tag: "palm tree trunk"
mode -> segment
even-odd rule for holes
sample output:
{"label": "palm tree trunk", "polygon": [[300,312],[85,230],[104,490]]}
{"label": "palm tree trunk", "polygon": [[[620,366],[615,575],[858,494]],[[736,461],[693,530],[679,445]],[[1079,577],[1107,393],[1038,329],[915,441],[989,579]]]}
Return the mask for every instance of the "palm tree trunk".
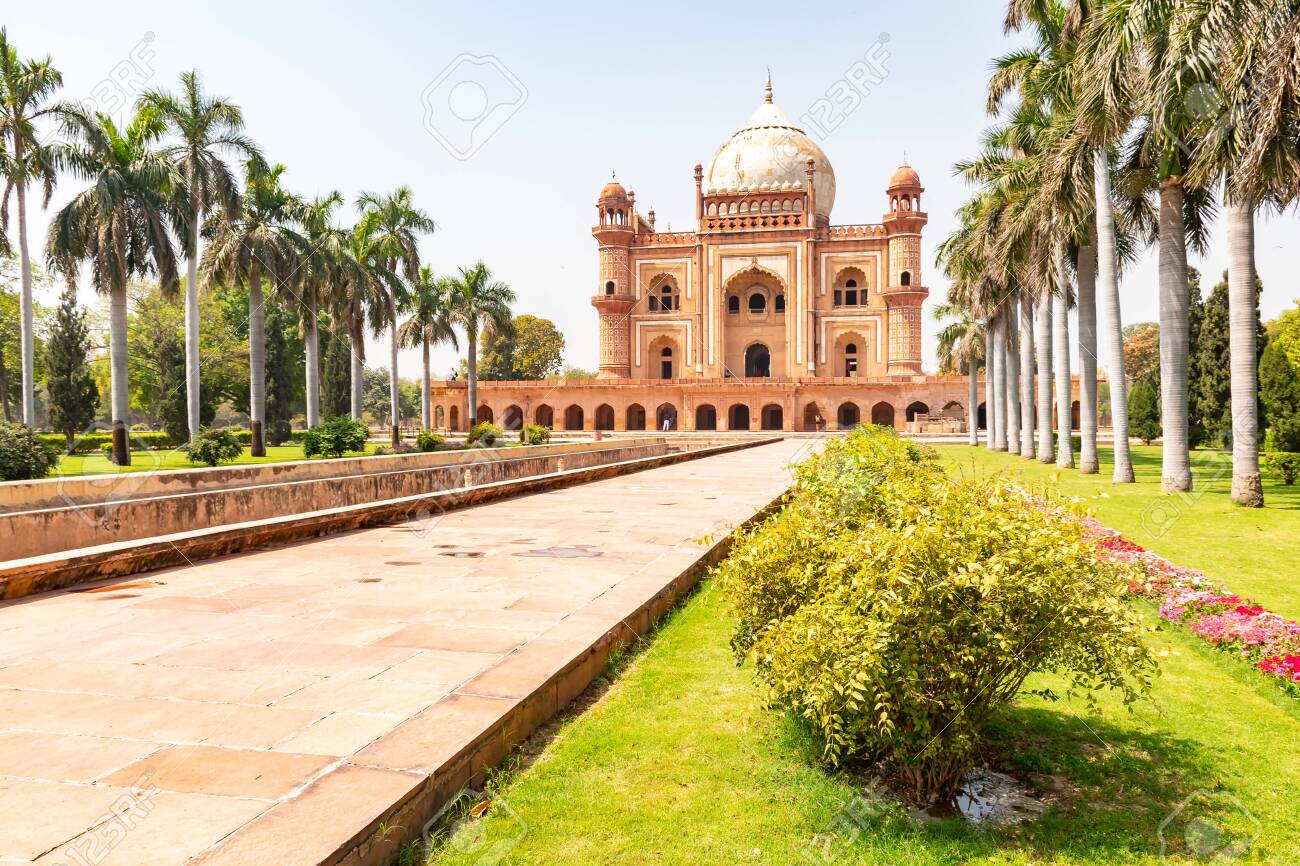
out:
{"label": "palm tree trunk", "polygon": [[978,423],[978,364],[975,358],[971,357],[967,361],[968,383],[968,441],[970,446],[975,447],[979,446]]}
{"label": "palm tree trunk", "polygon": [[184,313],[187,414],[188,430],[191,440],[198,432],[201,425],[201,406],[199,294],[198,262],[199,230],[201,219],[200,208],[196,205],[191,216],[191,238],[188,253],[188,263]]}
{"label": "palm tree trunk", "polygon": [[1051,298],[1053,335],[1052,343],[1057,404],[1057,465],[1063,468],[1074,468],[1071,430],[1072,410],[1072,384],[1070,366],[1070,345],[1068,325],[1068,275],[1064,255],[1058,262],[1058,293]]}
{"label": "palm tree trunk", "polygon": [[1162,488],[1166,493],[1192,490],[1189,446],[1188,403],[1189,299],[1183,208],[1185,195],[1179,179],[1171,179],[1162,183],[1160,191],[1159,238],[1159,280],[1162,450]]}
{"label": "palm tree trunk", "polygon": [[250,401],[251,455],[255,457],[265,456],[264,422],[265,408],[265,314],[261,272],[259,267],[254,266],[249,280],[249,341],[250,363]]}
{"label": "palm tree trunk", "polygon": [[1007,451],[1007,393],[1005,322],[1000,312],[992,317],[991,323],[993,338],[993,388],[995,412],[994,437],[994,450]]}
{"label": "palm tree trunk", "polygon": [[421,339],[422,359],[422,401],[421,405],[422,415],[422,426],[424,430],[432,430],[433,425],[431,399],[431,374],[430,347],[427,335]]}
{"label": "palm tree trunk", "polygon": [[1015,319],[1016,302],[1013,298],[1009,307],[1004,308],[1002,313],[1003,323],[1003,332],[1006,339],[1006,358],[1007,378],[1006,391],[1007,419],[1007,449],[1010,454],[1019,455],[1021,443],[1021,417],[1019,401],[1019,381],[1021,373],[1019,368],[1018,341],[1016,336]]}
{"label": "palm tree trunk", "polygon": [[1104,338],[1106,358],[1104,364],[1109,390],[1113,440],[1113,483],[1133,483],[1135,479],[1131,458],[1129,435],[1127,382],[1123,354],[1123,328],[1120,302],[1115,220],[1113,211],[1108,157],[1105,150],[1099,148],[1094,154],[1094,183],[1097,229],[1098,264],[1097,277],[1097,294],[1100,332]]}
{"label": "palm tree trunk", "polygon": [[[20,323],[20,347],[22,390],[23,424],[33,428],[36,424],[35,409],[34,351],[33,286],[32,267],[28,245],[25,190],[25,182],[19,181],[14,184],[16,194],[21,277]],[[20,144],[15,147],[15,159],[20,165],[23,158],[22,148]]]}
{"label": "palm tree trunk", "polygon": [[1052,463],[1054,458],[1051,418],[1052,412],[1052,349],[1053,337],[1051,315],[1051,297],[1044,297],[1036,305],[1034,318],[1038,389],[1036,409],[1038,434],[1037,459],[1042,463]]}
{"label": "palm tree trunk", "polygon": [[1099,472],[1097,448],[1098,408],[1096,276],[1097,265],[1096,248],[1090,244],[1080,248],[1076,269],[1078,275],[1077,298],[1080,365],[1080,421],[1081,447],[1079,469],[1083,474],[1095,474]]}
{"label": "palm tree trunk", "polygon": [[1258,379],[1256,333],[1256,283],[1254,241],[1254,209],[1251,203],[1230,202],[1227,206],[1227,225],[1229,241],[1229,303],[1231,402],[1233,464],[1232,499],[1239,504],[1251,507],[1263,507],[1264,501],[1259,465],[1258,442]]}
{"label": "palm tree trunk", "polygon": [[307,289],[307,317],[304,340],[305,348],[305,393],[307,427],[312,428],[320,425],[320,370],[318,304],[315,289]]}
{"label": "palm tree trunk", "polygon": [[1022,292],[1019,305],[1020,335],[1019,351],[1020,357],[1020,387],[1019,398],[1021,402],[1021,436],[1020,455],[1026,458],[1034,459],[1034,427],[1035,421],[1034,398],[1034,328],[1032,300]]}
{"label": "palm tree trunk", "polygon": [[468,404],[467,413],[470,429],[477,423],[477,373],[476,369],[477,355],[477,322],[465,330],[468,344],[467,359],[467,394]]}
{"label": "palm tree trunk", "polygon": [[364,325],[359,314],[352,318],[351,326],[350,341],[351,368],[350,373],[351,397],[351,415],[354,420],[361,420],[363,415],[364,371],[364,338],[363,329]]}
{"label": "palm tree trunk", "polygon": [[390,295],[388,302],[388,312],[390,323],[390,396],[391,424],[391,442],[394,449],[401,444],[401,430],[400,399],[398,373],[398,360],[399,348],[397,311],[395,299]]}
{"label": "palm tree trunk", "polygon": [[112,288],[110,292],[110,364],[111,386],[111,425],[113,462],[120,466],[130,465],[131,459],[127,433],[130,401],[127,342],[127,292],[124,284]]}
{"label": "palm tree trunk", "polygon": [[984,386],[985,420],[985,440],[986,448],[991,451],[996,451],[996,437],[995,433],[996,417],[996,402],[994,398],[995,365],[994,358],[994,325],[990,318],[985,324],[985,381]]}

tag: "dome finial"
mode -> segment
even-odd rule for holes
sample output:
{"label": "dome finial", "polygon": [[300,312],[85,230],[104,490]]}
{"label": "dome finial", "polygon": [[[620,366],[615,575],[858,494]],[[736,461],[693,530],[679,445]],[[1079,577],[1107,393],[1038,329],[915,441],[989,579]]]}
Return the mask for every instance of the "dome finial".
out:
{"label": "dome finial", "polygon": [[764,94],[764,103],[771,104],[773,100],[772,84],[770,66],[767,69],[767,77]]}

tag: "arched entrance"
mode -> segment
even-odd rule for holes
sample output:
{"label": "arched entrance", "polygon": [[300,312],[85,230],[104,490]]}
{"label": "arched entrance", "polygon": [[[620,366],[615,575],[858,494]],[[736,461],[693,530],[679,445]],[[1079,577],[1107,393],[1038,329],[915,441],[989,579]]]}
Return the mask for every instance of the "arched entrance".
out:
{"label": "arched entrance", "polygon": [[601,404],[595,409],[594,424],[594,429],[601,431],[613,431],[615,426],[615,414],[613,408],[607,404]]}
{"label": "arched entrance", "polygon": [[977,430],[987,430],[986,404],[981,402],[978,406],[977,415]]}
{"label": "arched entrance", "polygon": [[1081,409],[1081,405],[1079,401],[1073,401],[1071,405],[1071,430],[1077,430],[1081,429],[1080,421]]}
{"label": "arched entrance", "polygon": [[477,423],[490,423],[494,421],[494,417],[491,408],[485,404],[479,406],[476,417]]}
{"label": "arched entrance", "polygon": [[842,430],[850,430],[860,425],[860,411],[856,404],[850,402],[846,402],[839,407],[837,415],[838,428]]}
{"label": "arched entrance", "polygon": [[729,430],[750,430],[750,411],[748,406],[744,404],[736,404],[731,406],[728,413],[729,425]]}
{"label": "arched entrance", "polygon": [[646,410],[642,405],[635,403],[629,406],[626,411],[626,429],[632,431],[642,431],[646,430]]}
{"label": "arched entrance", "polygon": [[783,430],[783,410],[781,406],[776,404],[770,404],[761,408],[760,417],[760,425],[762,430],[769,431]]}
{"label": "arched entrance", "polygon": [[817,403],[809,403],[804,407],[803,414],[803,431],[817,431],[825,429],[825,418],[820,407]]}
{"label": "arched entrance", "polygon": [[882,401],[876,404],[872,407],[871,418],[871,423],[875,425],[890,427],[894,427],[895,410],[891,404]]}
{"label": "arched entrance", "polygon": [[565,411],[564,418],[566,431],[579,431],[583,429],[584,417],[584,413],[581,406],[575,404],[569,406]]}
{"label": "arched entrance", "polygon": [[535,423],[548,428],[554,428],[554,413],[552,407],[546,404],[542,404],[535,410]]}
{"label": "arched entrance", "polygon": [[745,350],[745,377],[750,378],[765,378],[770,377],[771,371],[770,353],[768,347],[761,343],[753,343]]}
{"label": "arched entrance", "polygon": [[459,407],[454,405],[450,407],[449,413],[449,430],[453,432],[459,432],[460,428],[459,411]]}
{"label": "arched entrance", "polygon": [[708,404],[704,404],[697,407],[695,416],[696,420],[695,426],[697,430],[707,430],[712,431],[717,429],[717,414],[714,406]]}
{"label": "arched entrance", "polygon": [[665,403],[657,407],[655,415],[657,429],[662,431],[673,430],[677,429],[677,411],[675,406],[670,403]]}
{"label": "arched entrance", "polygon": [[923,414],[928,416],[929,412],[929,406],[919,400],[908,405],[906,412],[906,420],[910,422],[915,421],[918,414]]}
{"label": "arched entrance", "polygon": [[507,407],[503,414],[502,428],[506,431],[519,431],[523,425],[523,413],[521,408],[515,404]]}
{"label": "arched entrance", "polygon": [[434,419],[434,426],[437,428],[443,428],[445,425],[445,411],[442,405],[435,406]]}

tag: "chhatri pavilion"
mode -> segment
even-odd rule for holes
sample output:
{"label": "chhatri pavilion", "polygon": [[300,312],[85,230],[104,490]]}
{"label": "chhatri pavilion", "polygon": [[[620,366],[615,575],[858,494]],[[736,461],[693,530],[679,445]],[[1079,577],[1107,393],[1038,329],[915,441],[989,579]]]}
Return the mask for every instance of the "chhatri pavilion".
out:
{"label": "chhatri pavilion", "polygon": [[[875,224],[833,224],[836,176],[827,154],[774,103],[769,79],[763,100],[747,123],[722,144],[707,166],[694,166],[695,231],[657,232],[654,210],[641,214],[633,193],[613,179],[600,190],[593,234],[598,246],[598,275],[592,300],[599,322],[599,376],[587,381],[483,381],[478,385],[478,417],[515,430],[524,423],[539,423],[560,430],[806,430],[848,428],[867,421],[901,428],[910,423],[960,430],[968,392],[965,378],[927,376],[922,373],[922,306],[928,295],[922,276],[923,188],[919,174],[905,163],[888,178],[883,219]],[[435,382],[433,400],[438,426],[463,431],[467,418],[465,382]]]}

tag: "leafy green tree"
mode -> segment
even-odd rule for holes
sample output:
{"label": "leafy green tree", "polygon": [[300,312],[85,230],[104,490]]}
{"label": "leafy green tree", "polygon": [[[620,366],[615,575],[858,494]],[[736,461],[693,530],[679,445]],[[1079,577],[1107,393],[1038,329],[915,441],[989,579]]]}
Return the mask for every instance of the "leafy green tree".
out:
{"label": "leafy green tree", "polygon": [[1300,452],[1300,378],[1290,363],[1283,348],[1270,342],[1265,349],[1259,368],[1259,377],[1261,396],[1268,425],[1268,442],[1273,450],[1293,453]]}
{"label": "leafy green tree", "polygon": [[202,463],[213,467],[236,460],[242,453],[242,446],[234,432],[227,428],[206,428],[201,430],[188,442],[180,448],[192,463]]}
{"label": "leafy green tree", "polygon": [[1149,379],[1139,379],[1133,385],[1129,394],[1129,417],[1132,434],[1143,440],[1148,445],[1161,435],[1160,402],[1154,385]]}
{"label": "leafy green tree", "polygon": [[582,381],[595,380],[598,376],[597,372],[568,364],[560,373],[560,378],[565,381]]}
{"label": "leafy green tree", "polygon": [[66,436],[69,454],[75,451],[76,435],[87,428],[96,417],[99,393],[87,360],[92,346],[84,313],[77,307],[75,295],[69,292],[64,295],[46,345],[47,391],[49,405],[50,427]]}
{"label": "leafy green tree", "polygon": [[1145,379],[1159,385],[1159,324],[1154,322],[1131,323],[1123,328],[1124,344],[1125,370],[1131,381]]}
{"label": "leafy green tree", "polygon": [[[187,380],[186,372],[187,368],[184,342],[181,332],[177,329],[168,333],[153,345],[150,353],[156,369],[158,386],[153,411],[157,420],[172,443],[183,444],[191,439],[188,411],[186,386]],[[209,423],[215,413],[215,406],[209,406],[206,413]],[[204,416],[202,401],[200,401],[200,419]]]}
{"label": "leafy green tree", "polygon": [[551,320],[525,314],[513,318],[510,330],[501,334],[491,328],[484,332],[478,370],[480,378],[486,380],[541,380],[558,374],[563,366],[564,337]]}

